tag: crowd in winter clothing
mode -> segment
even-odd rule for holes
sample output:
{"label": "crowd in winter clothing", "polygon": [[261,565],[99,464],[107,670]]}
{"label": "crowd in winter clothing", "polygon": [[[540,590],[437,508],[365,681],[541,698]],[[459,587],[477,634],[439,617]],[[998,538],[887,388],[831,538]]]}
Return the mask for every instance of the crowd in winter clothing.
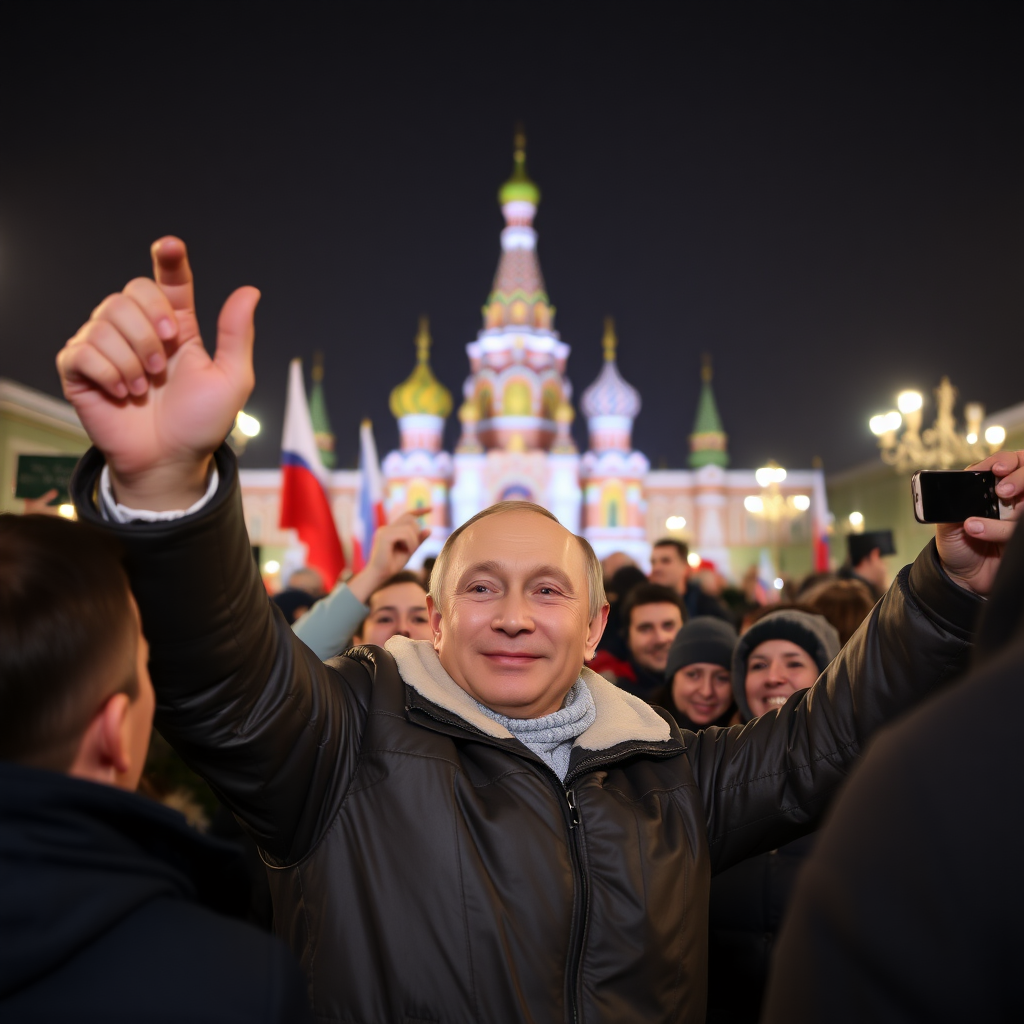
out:
{"label": "crowd in winter clothing", "polygon": [[33,1021],[663,1022],[965,1020],[1016,1019],[1024,831],[1014,798],[1024,775],[1017,725],[1022,707],[1024,534],[1012,532],[1024,497],[1024,452],[999,452],[980,464],[994,473],[1007,516],[938,526],[934,540],[886,586],[881,543],[851,559],[842,577],[817,574],[773,606],[693,570],[685,545],[673,538],[653,545],[648,575],[618,556],[606,567],[547,510],[523,501],[499,502],[453,530],[426,580],[404,567],[426,535],[411,512],[379,530],[366,569],[331,591],[309,574],[276,603],[269,599],[248,545],[234,453],[220,442],[252,385],[254,289],[241,288],[224,305],[214,364],[198,334],[185,244],[167,237],[153,245],[154,274],[102,302],[57,358],[64,389],[93,441],[70,485],[78,519],[0,515],[0,1019]]}

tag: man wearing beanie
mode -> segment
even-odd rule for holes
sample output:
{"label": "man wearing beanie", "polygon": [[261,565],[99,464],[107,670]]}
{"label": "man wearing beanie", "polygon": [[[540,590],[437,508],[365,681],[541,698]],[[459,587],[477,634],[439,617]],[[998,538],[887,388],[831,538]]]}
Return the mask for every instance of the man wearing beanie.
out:
{"label": "man wearing beanie", "polygon": [[723,726],[731,724],[736,713],[736,704],[732,695],[731,672],[733,654],[738,638],[732,625],[719,618],[701,616],[692,620],[679,631],[670,649],[665,674],[666,685],[651,695],[648,702],[669,712],[683,729],[697,730],[711,726]]}
{"label": "man wearing beanie", "polygon": [[[812,834],[738,864],[712,878],[709,911],[709,965],[708,1022],[728,1021],[732,1024],[758,1021],[776,936],[800,867],[814,843]],[[733,658],[732,689],[744,723],[784,705],[793,694],[812,685],[840,650],[838,632],[821,616],[797,609],[774,610],[755,622],[738,640]]]}

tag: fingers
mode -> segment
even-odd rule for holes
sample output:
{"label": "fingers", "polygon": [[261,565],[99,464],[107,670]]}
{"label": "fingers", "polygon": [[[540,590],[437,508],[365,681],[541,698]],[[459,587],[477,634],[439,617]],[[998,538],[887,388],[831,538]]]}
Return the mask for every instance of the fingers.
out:
{"label": "fingers", "polygon": [[973,538],[995,544],[1005,544],[1010,538],[1016,525],[1015,519],[997,520],[973,517],[963,522],[964,530]]}
{"label": "fingers", "polygon": [[156,285],[148,279],[137,279],[130,282],[121,293],[109,297],[94,310],[91,320],[109,323],[131,347],[141,365],[150,373],[161,373],[166,365],[165,342],[170,342],[177,334],[176,319],[167,299]]}
{"label": "fingers", "polygon": [[166,236],[153,243],[151,251],[155,281],[176,311],[189,312],[194,311],[194,296],[193,277],[187,254],[187,248],[182,240],[174,236]]}
{"label": "fingers", "polygon": [[246,399],[254,386],[254,375],[253,366],[254,318],[256,307],[261,297],[259,290],[249,285],[238,289],[226,300],[218,319],[218,334],[214,363],[244,391]]}
{"label": "fingers", "polygon": [[[90,341],[88,336],[83,337],[75,336],[57,356],[57,367],[61,377],[65,397],[71,400],[73,392],[80,391],[82,385],[97,387],[116,399],[126,399],[130,392],[120,369]],[[91,323],[88,328],[95,329]]]}

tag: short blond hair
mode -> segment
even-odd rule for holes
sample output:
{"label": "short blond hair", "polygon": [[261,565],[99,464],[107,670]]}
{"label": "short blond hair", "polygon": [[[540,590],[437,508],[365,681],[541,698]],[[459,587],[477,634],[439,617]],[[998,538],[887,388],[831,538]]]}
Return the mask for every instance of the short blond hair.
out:
{"label": "short blond hair", "polygon": [[[473,516],[451,533],[437,557],[431,573],[429,595],[437,608],[442,608],[452,554],[458,539],[467,528],[489,516],[513,512],[526,512],[540,515],[562,525],[550,511],[535,503],[522,500],[505,500],[492,505]],[[574,535],[583,553],[586,571],[589,605],[588,619],[592,620],[607,603],[600,563],[592,547],[586,539],[578,535]]]}

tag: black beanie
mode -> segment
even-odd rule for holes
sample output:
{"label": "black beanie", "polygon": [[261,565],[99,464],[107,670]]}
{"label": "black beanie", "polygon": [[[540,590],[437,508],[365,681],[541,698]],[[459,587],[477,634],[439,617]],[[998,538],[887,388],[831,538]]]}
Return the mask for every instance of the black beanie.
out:
{"label": "black beanie", "polygon": [[676,672],[687,665],[698,663],[707,663],[731,669],[733,653],[738,640],[737,632],[729,623],[720,618],[709,616],[700,616],[692,619],[679,630],[670,649],[665,674],[666,681],[671,682]]}
{"label": "black beanie", "polygon": [[744,721],[749,721],[753,716],[746,697],[745,683],[749,656],[756,647],[767,640],[780,639],[790,641],[805,650],[812,657],[820,674],[839,652],[841,646],[838,632],[823,616],[798,609],[783,609],[769,613],[757,621],[742,635],[735,649],[733,667],[733,691]]}

